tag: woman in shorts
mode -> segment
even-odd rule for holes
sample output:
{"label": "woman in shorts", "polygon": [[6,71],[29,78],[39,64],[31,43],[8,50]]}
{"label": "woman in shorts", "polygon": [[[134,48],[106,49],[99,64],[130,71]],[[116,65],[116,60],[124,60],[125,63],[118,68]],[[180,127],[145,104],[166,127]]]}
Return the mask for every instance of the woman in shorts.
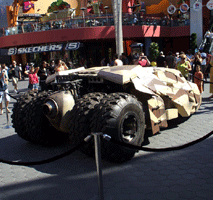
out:
{"label": "woman in shorts", "polygon": [[3,113],[2,101],[5,94],[6,96],[6,109],[9,114],[11,112],[8,107],[10,99],[10,98],[8,94],[9,93],[8,88],[8,77],[7,72],[4,65],[2,67],[0,64],[0,115],[4,114]]}

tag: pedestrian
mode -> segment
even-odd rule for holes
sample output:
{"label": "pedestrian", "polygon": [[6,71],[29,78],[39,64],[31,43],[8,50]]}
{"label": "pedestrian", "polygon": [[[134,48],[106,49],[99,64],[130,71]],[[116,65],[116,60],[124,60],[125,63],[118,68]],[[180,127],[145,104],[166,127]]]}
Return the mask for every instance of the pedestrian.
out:
{"label": "pedestrian", "polygon": [[110,58],[110,66],[114,66],[114,60]]}
{"label": "pedestrian", "polygon": [[25,74],[25,71],[29,71],[30,70],[30,66],[29,63],[26,63],[26,64],[24,71]]}
{"label": "pedestrian", "polygon": [[194,54],[193,56],[192,51],[190,48],[187,52],[189,53],[186,54],[187,58],[186,56],[187,59],[190,63],[192,69],[189,71],[189,81],[193,81],[193,75],[192,77],[193,71],[193,62]]}
{"label": "pedestrian", "polygon": [[8,77],[9,69],[4,62],[2,65],[3,70],[4,69],[5,69],[8,80],[9,80],[9,75]]}
{"label": "pedestrian", "polygon": [[129,65],[129,61],[125,53],[122,53],[122,59],[123,65]]}
{"label": "pedestrian", "polygon": [[51,75],[55,73],[55,62],[53,59],[48,67],[49,71],[48,73],[50,74],[48,75]]}
{"label": "pedestrian", "polygon": [[39,83],[37,74],[39,70],[39,67],[35,68],[34,68],[33,64],[30,68],[30,70],[25,72],[26,75],[28,75],[29,79],[28,89],[34,91],[38,91],[38,83]]}
{"label": "pedestrian", "polygon": [[169,52],[168,53],[165,59],[166,61],[166,65],[169,69],[170,68],[174,69],[175,67],[175,57],[174,57],[172,52],[171,51]]}
{"label": "pedestrian", "polygon": [[[210,70],[210,82],[213,82],[213,49],[212,52],[210,60],[210,67],[211,65]],[[208,98],[213,98],[213,84],[210,84],[210,92],[212,95]]]}
{"label": "pedestrian", "polygon": [[41,91],[48,90],[46,82],[46,79],[48,75],[47,64],[45,60],[44,62],[43,60],[42,65],[39,69],[38,73],[39,79],[39,84]]}
{"label": "pedestrian", "polygon": [[187,55],[187,59],[190,63],[192,67],[193,64],[192,59],[194,58],[194,54],[193,56],[192,51],[190,48],[187,52],[186,57]]}
{"label": "pedestrian", "polygon": [[101,61],[101,66],[106,66],[106,61],[105,56]]}
{"label": "pedestrian", "polygon": [[202,82],[203,78],[203,74],[201,70],[201,66],[199,65],[196,66],[196,71],[194,75],[194,83],[196,83],[201,94],[202,92],[203,94],[203,80]]}
{"label": "pedestrian", "polygon": [[0,69],[0,111],[1,109],[0,113],[1,115],[3,114],[3,110],[2,103],[4,95],[6,95],[6,108],[8,113],[10,113],[11,112],[9,108],[8,107],[10,99],[9,95],[7,94],[9,94],[8,87],[8,75],[6,70],[4,66],[1,66]]}
{"label": "pedestrian", "polygon": [[180,57],[181,60],[176,64],[176,69],[180,71],[183,76],[183,78],[184,76],[186,80],[188,80],[189,70],[190,72],[191,68],[190,62],[186,60],[186,55],[184,54],[183,53]]}
{"label": "pedestrian", "polygon": [[211,55],[209,52],[207,55],[206,62],[206,67],[207,65],[206,70],[204,73],[204,78],[206,82],[209,75],[211,66],[210,63]]}
{"label": "pedestrian", "polygon": [[16,63],[16,61],[13,61],[12,64],[12,84],[14,87],[14,91],[15,93],[19,93],[18,90],[18,81],[21,80],[21,72],[19,67]]}
{"label": "pedestrian", "polygon": [[[207,67],[207,54],[205,52],[201,51],[201,55],[200,53],[202,59],[201,68],[201,70],[204,76],[205,76],[205,72]],[[207,77],[204,78],[207,79]]]}
{"label": "pedestrian", "polygon": [[120,58],[119,60],[118,54],[114,54],[114,65],[117,66],[122,66],[123,64],[122,60]]}
{"label": "pedestrian", "polygon": [[70,60],[68,63],[68,69],[74,69],[75,68],[72,61]]}
{"label": "pedestrian", "polygon": [[135,52],[132,57],[132,64],[137,65],[138,64],[139,54],[136,52]]}
{"label": "pedestrian", "polygon": [[147,55],[146,57],[143,52],[140,54],[138,61],[138,64],[142,66],[143,67],[151,66],[150,65],[151,63],[150,62],[148,58],[147,59]]}
{"label": "pedestrian", "polygon": [[60,72],[61,71],[68,70],[68,68],[64,61],[60,60],[62,59],[57,59],[55,62],[56,66],[55,67],[55,72]]}
{"label": "pedestrian", "polygon": [[29,63],[26,63],[26,64],[23,70],[23,74],[22,79],[25,80],[26,75],[26,71],[29,71],[30,68]]}
{"label": "pedestrian", "polygon": [[205,52],[209,52],[209,50],[211,46],[212,39],[212,35],[210,31],[209,30],[205,33],[204,38],[204,43],[201,48],[203,48],[201,49]]}
{"label": "pedestrian", "polygon": [[19,64],[19,68],[21,75],[21,76],[20,80],[24,79],[23,76],[24,76],[24,72],[22,68],[22,64]]}
{"label": "pedestrian", "polygon": [[192,72],[193,76],[196,71],[196,66],[199,65],[201,66],[202,60],[200,53],[201,52],[196,52],[194,56],[195,57],[190,60],[193,62]]}
{"label": "pedestrian", "polygon": [[176,52],[175,57],[175,65],[181,60],[179,56],[179,52]]}
{"label": "pedestrian", "polygon": [[157,64],[157,67],[165,67],[166,65],[166,59],[164,55],[163,51],[161,51],[159,56],[158,56],[156,60]]}

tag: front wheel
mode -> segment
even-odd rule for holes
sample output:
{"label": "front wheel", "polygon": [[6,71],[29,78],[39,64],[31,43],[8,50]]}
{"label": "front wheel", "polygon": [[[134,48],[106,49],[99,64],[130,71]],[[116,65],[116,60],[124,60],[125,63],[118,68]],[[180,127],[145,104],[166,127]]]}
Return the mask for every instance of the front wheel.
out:
{"label": "front wheel", "polygon": [[[140,102],[133,96],[129,94],[123,93],[112,93],[103,98],[99,104],[95,107],[93,115],[91,119],[91,132],[102,132],[103,134],[107,134],[116,140],[122,142],[138,146],[140,146],[143,141],[145,132],[145,118],[142,106]],[[102,145],[102,155],[109,160],[116,162],[123,162],[131,159],[137,150],[128,148],[108,142],[103,140]]]}

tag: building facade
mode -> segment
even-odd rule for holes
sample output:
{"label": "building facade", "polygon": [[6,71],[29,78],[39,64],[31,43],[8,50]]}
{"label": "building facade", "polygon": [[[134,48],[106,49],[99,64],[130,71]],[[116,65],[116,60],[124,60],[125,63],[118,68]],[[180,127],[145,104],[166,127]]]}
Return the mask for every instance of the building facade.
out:
{"label": "building facade", "polygon": [[[115,31],[112,10],[111,0],[91,1],[93,5],[93,13],[90,13],[87,0],[63,0],[70,5],[66,9],[48,13],[48,8],[57,1],[49,0],[45,1],[39,0],[34,2],[33,10],[26,12],[39,14],[43,15],[40,21],[30,26],[37,26],[37,28],[45,24],[51,26],[57,22],[64,23],[67,25],[62,28],[54,28],[50,27],[38,30],[34,30],[26,31],[27,24],[26,22],[25,31],[19,32],[20,26],[18,23],[17,33],[5,36],[6,27],[2,33],[2,37],[0,37],[0,49],[6,49],[35,48],[58,44],[64,46],[58,51],[47,51],[36,53],[27,52],[23,53],[17,52],[12,55],[12,59],[24,64],[37,58],[38,62],[43,59],[51,60],[57,57],[61,57],[66,60],[73,59],[79,64],[86,60],[89,66],[99,65],[102,58],[105,57],[109,60],[115,52]],[[171,51],[175,52],[180,51],[186,51],[190,48],[189,44],[192,25],[190,15],[191,10],[184,14],[178,10],[172,15],[168,15],[167,9],[171,2],[177,9],[181,4],[180,0],[148,0],[144,1],[126,0],[122,0],[123,24],[123,36],[124,52],[128,55],[134,51],[130,47],[131,43],[138,42],[144,44],[143,51],[149,55],[149,47],[151,42],[157,42],[161,50],[165,52]],[[199,30],[203,26],[202,32],[200,36],[208,29],[211,13],[205,6],[199,18],[201,18]],[[77,50],[75,48],[66,50],[66,45],[76,44],[80,44]],[[12,5],[12,1],[8,1],[6,6]],[[200,1],[206,6],[207,0]],[[16,20],[21,19],[20,13]],[[0,4],[4,9],[7,7]],[[19,8],[23,11],[23,6]],[[189,6],[189,2],[185,1]],[[96,9],[98,4],[98,10]],[[8,12],[7,19],[8,21]]]}

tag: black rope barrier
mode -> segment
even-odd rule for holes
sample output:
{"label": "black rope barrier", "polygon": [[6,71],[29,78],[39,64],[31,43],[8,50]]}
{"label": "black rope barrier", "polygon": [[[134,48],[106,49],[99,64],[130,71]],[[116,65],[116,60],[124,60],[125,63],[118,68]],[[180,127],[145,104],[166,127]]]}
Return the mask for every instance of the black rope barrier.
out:
{"label": "black rope barrier", "polygon": [[[182,145],[173,147],[159,148],[153,148],[137,146],[122,142],[114,139],[107,135],[103,135],[103,139],[105,139],[109,142],[125,147],[137,150],[140,150],[148,152],[165,152],[177,150],[181,150],[188,147],[192,146],[210,137],[213,133],[213,131],[211,131],[211,132],[198,139]],[[0,159],[0,162],[6,164],[21,166],[29,166],[46,164],[60,159],[67,156],[71,154],[83,146],[87,141],[85,140],[70,150],[63,153],[54,157],[39,161],[25,162],[10,161],[2,159]]]}
{"label": "black rope barrier", "polygon": [[204,79],[201,79],[190,73],[189,74],[195,78],[204,82],[204,83],[208,83],[213,84],[213,82],[202,80]]}
{"label": "black rope barrier", "polygon": [[[116,140],[112,138],[110,139],[106,139],[106,140],[118,145],[119,145],[130,148],[134,149],[139,150],[150,152],[165,152],[170,151],[179,150],[189,147],[198,143],[206,139],[212,135],[213,133],[213,131],[211,131],[211,132],[200,138],[191,142],[178,146],[174,147],[160,148],[153,148],[143,147],[137,146],[122,142]],[[103,137],[104,139],[104,136]]]}
{"label": "black rope barrier", "polygon": [[8,93],[5,93],[8,95],[12,98],[16,100],[17,101],[19,99],[15,97]]}
{"label": "black rope barrier", "polygon": [[16,100],[16,102],[18,98],[17,98],[6,92],[4,91],[6,90],[0,90],[0,92],[3,92],[8,95],[12,98]]}
{"label": "black rope barrier", "polygon": [[[104,139],[115,144],[125,147],[137,150],[140,150],[148,152],[166,152],[170,151],[179,150],[192,146],[210,137],[213,133],[213,131],[211,131],[211,132],[202,137],[198,139],[182,145],[173,147],[159,148],[153,148],[137,146],[126,143],[119,141],[116,140],[107,135],[103,135],[103,139]],[[73,148],[59,155],[55,156],[54,157],[39,161],[25,162],[19,161],[21,162],[15,161],[11,161],[5,160],[0,158],[0,162],[6,164],[22,166],[29,166],[46,164],[60,159],[67,156],[71,154],[83,146],[87,139],[86,140],[77,145]],[[195,78],[204,82],[207,83],[213,84],[213,82],[207,81],[204,80],[197,77],[190,73],[188,74],[192,75]],[[12,98],[16,100],[19,99],[13,96],[8,93],[5,94],[9,95]],[[91,137],[88,139],[89,140]]]}
{"label": "black rope barrier", "polygon": [[54,157],[39,161],[25,162],[7,161],[9,160],[0,159],[0,162],[5,164],[16,165],[21,166],[25,166],[40,165],[45,164],[58,160],[71,154],[77,150],[84,145],[85,142],[84,141],[80,143],[70,150],[63,153],[59,155],[55,156]]}

